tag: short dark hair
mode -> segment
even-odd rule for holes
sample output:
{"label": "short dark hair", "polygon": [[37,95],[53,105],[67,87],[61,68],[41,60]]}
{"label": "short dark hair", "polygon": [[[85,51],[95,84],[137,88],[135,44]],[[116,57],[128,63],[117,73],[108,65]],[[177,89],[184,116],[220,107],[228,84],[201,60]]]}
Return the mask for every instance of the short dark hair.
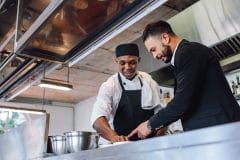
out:
{"label": "short dark hair", "polygon": [[142,37],[143,42],[145,42],[148,37],[153,36],[159,35],[163,33],[167,33],[171,35],[175,35],[175,34],[172,29],[170,25],[170,24],[165,21],[160,20],[160,21],[155,22],[148,24],[145,28],[143,32]]}

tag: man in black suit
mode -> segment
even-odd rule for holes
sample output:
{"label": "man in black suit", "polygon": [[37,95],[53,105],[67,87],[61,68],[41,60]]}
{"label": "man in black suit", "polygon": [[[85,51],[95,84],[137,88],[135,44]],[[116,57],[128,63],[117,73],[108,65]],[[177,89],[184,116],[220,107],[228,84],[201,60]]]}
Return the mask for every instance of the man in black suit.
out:
{"label": "man in black suit", "polygon": [[143,33],[143,41],[147,49],[156,59],[161,60],[166,63],[170,62],[174,67],[175,76],[177,84],[175,96],[165,109],[160,110],[157,114],[153,115],[149,120],[142,123],[128,135],[130,137],[138,133],[138,137],[143,138],[147,137],[152,131],[164,127],[173,122],[179,119],[181,119],[184,131],[222,124],[240,120],[240,108],[233,95],[232,94],[226,79],[218,61],[211,49],[201,44],[194,42],[190,42],[181,38],[174,33],[170,25],[164,21],[160,21],[147,25]]}

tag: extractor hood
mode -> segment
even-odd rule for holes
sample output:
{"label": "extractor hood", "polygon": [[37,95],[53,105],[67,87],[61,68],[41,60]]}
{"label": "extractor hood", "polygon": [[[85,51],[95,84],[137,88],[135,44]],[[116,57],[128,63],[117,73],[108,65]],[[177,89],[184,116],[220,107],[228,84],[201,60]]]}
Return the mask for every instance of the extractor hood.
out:
{"label": "extractor hood", "polygon": [[[168,0],[23,0],[19,1],[15,0],[3,1],[0,10],[0,21],[6,23],[1,23],[0,42],[0,51],[1,55],[0,64],[0,71],[6,70],[7,75],[3,74],[0,84],[0,99],[5,100],[10,100],[39,80],[43,77],[43,72],[49,73],[55,69],[61,64],[67,64],[70,66],[86,56],[103,44],[152,11]],[[18,65],[11,65],[15,62],[20,62]]]}
{"label": "extractor hood", "polygon": [[65,0],[55,0],[50,3],[43,12],[26,32],[19,40],[16,53],[19,55],[35,58],[39,58],[45,60],[60,63],[67,63],[71,62],[74,63],[75,59],[85,54],[87,50],[94,48],[102,42],[112,34],[119,33],[127,23],[132,23],[140,18],[139,15],[143,13],[145,14],[152,9],[147,10],[148,7],[153,7],[155,8],[166,1],[166,0],[117,0]]}

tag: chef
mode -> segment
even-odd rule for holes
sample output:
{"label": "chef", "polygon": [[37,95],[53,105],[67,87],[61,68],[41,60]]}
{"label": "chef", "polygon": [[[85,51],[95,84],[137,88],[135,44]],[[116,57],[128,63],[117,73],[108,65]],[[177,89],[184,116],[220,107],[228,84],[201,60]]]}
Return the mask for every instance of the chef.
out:
{"label": "chef", "polygon": [[127,44],[122,44],[116,47],[116,58],[115,60],[119,68],[119,72],[113,75],[105,82],[101,86],[98,93],[93,109],[91,120],[93,128],[98,132],[100,136],[109,141],[113,143],[121,141],[128,141],[127,135],[136,127],[142,122],[146,121],[150,117],[161,108],[158,104],[162,104],[164,102],[160,98],[160,88],[150,75],[144,72],[138,71],[137,70],[138,65],[140,61],[138,45],[131,43]]}

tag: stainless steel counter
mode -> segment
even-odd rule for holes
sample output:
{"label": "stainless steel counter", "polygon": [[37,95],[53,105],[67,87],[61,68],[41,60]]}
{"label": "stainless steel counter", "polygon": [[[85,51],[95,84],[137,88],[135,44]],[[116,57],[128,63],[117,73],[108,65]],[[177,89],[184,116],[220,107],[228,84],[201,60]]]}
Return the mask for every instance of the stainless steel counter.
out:
{"label": "stainless steel counter", "polygon": [[233,160],[239,160],[240,154],[240,122],[206,128],[173,135],[161,137],[153,138],[145,140],[110,147],[84,151],[79,152],[75,153],[52,157],[46,158],[43,160],[113,160],[153,160],[157,159],[180,160]]}

